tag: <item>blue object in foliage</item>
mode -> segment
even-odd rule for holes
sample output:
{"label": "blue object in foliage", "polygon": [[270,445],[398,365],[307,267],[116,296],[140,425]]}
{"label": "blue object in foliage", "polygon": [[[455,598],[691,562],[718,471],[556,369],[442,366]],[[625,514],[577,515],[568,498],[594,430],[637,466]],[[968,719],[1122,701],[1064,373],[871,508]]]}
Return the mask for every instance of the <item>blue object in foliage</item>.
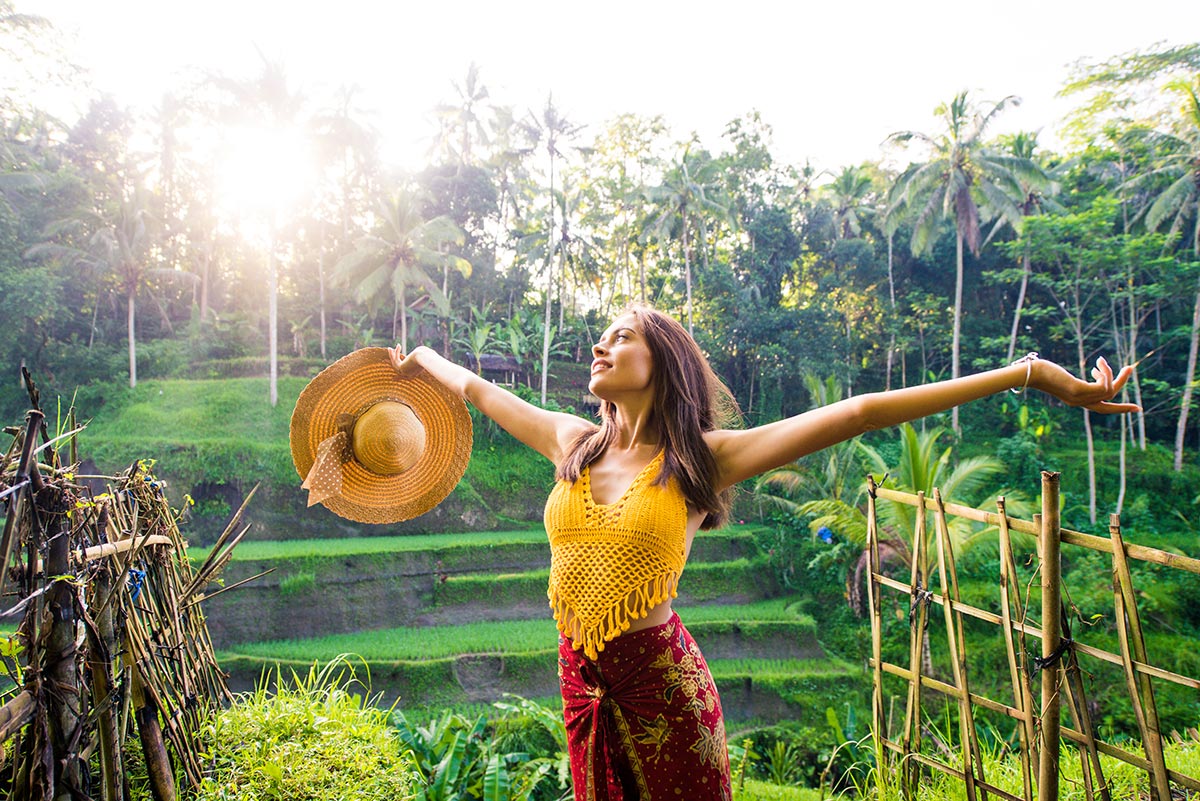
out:
{"label": "blue object in foliage", "polygon": [[823,542],[828,544],[833,542],[834,533],[827,527],[823,526],[818,529],[817,534],[818,538]]}
{"label": "blue object in foliage", "polygon": [[129,584],[131,591],[131,600],[136,601],[139,597],[143,582],[146,575],[145,571],[135,568],[131,568],[129,572]]}

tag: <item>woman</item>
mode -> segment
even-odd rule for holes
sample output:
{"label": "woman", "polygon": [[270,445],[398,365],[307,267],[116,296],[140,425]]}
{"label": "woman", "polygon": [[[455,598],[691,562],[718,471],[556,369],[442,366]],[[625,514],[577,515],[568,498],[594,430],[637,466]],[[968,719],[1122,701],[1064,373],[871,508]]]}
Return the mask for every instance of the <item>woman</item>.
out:
{"label": "woman", "polygon": [[671,606],[696,530],[720,527],[728,516],[731,488],[739,482],[870,430],[914,420],[999,391],[1037,388],[1073,405],[1109,414],[1137,410],[1135,405],[1109,402],[1130,377],[1131,366],[1115,375],[1105,360],[1098,360],[1091,382],[1076,379],[1063,368],[1032,355],[1009,366],[972,376],[849,399],[752,429],[722,429],[722,409],[733,410],[732,400],[689,334],[673,318],[645,307],[636,307],[618,317],[594,345],[589,390],[601,400],[599,425],[568,414],[540,409],[421,346],[404,359],[394,354],[400,373],[419,366],[554,464],[558,481],[547,503],[545,518],[552,556],[549,596],[560,633],[559,669],[576,800],[730,799],[730,775],[719,698],[703,657]]}

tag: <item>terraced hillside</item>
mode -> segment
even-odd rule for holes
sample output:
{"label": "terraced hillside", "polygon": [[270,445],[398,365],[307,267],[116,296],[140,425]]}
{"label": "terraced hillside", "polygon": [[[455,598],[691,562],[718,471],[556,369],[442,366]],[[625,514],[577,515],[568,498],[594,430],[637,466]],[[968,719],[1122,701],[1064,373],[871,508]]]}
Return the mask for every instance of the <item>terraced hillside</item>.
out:
{"label": "terraced hillside", "polygon": [[[361,657],[369,667],[372,689],[386,705],[398,699],[403,709],[431,709],[491,702],[510,692],[533,698],[556,697],[556,634],[545,595],[549,556],[542,530],[427,536],[245,543],[224,575],[227,586],[267,570],[274,572],[206,601],[209,626],[234,689],[248,689],[275,667],[300,670],[347,652]],[[697,537],[676,605],[709,660],[730,721],[796,719],[822,725],[827,698],[857,695],[864,683],[860,670],[825,656],[812,618],[797,611],[795,598],[783,597],[750,529],[733,527]]]}

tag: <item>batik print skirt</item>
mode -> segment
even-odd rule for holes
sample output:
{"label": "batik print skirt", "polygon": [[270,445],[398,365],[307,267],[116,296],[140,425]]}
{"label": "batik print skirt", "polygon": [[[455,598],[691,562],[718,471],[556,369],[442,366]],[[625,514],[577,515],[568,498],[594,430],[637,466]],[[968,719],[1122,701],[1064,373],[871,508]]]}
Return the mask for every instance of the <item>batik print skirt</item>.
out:
{"label": "batik print skirt", "polygon": [[571,647],[570,641],[560,638],[559,673],[576,801],[730,801],[730,772],[723,717],[716,688],[700,650],[675,613],[664,625],[625,634],[607,643],[595,662]]}

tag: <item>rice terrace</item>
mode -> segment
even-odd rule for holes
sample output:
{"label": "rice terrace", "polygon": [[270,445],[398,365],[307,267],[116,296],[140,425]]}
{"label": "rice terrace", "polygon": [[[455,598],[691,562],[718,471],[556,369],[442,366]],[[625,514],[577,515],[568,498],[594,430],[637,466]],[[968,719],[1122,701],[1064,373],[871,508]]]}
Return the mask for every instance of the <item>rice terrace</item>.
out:
{"label": "rice terrace", "polygon": [[[835,35],[777,64],[787,26],[727,9],[726,54],[694,65],[710,111],[726,108],[730,74],[747,95],[715,128],[671,103],[688,95],[681,55],[667,68],[647,39],[640,82],[668,71],[679,84],[643,103],[623,60],[593,50],[620,14],[560,13],[581,31],[559,73],[576,81],[527,102],[509,61],[471,62],[483,29],[509,31],[490,9],[421,11],[460,35],[455,73],[444,75],[431,31],[349,8],[327,16],[323,42],[354,21],[362,59],[276,58],[276,25],[243,65],[189,52],[213,22],[187,5],[154,47],[135,29],[154,14],[128,0],[126,34],[89,9],[0,0],[0,582],[0,796],[17,801],[348,799],[411,801],[698,801],[1200,799],[1200,429],[1196,393],[1200,328],[1200,42],[1137,41],[1090,53],[1066,23],[1052,88],[1064,109],[1032,120],[1008,91],[959,88],[975,68],[965,55],[911,124],[880,100],[870,149],[825,164],[801,130],[855,140],[866,101],[823,110],[808,99]],[[106,59],[144,43],[141,88],[162,87],[152,102],[97,88],[116,78],[71,27],[108,43]],[[915,68],[866,54],[881,96],[919,97]],[[749,100],[778,92],[777,71],[812,117],[799,129]],[[607,80],[629,92],[611,109],[571,69],[579,59],[611,65]],[[232,53],[269,13],[216,4]],[[701,42],[722,27],[693,13],[671,23]],[[842,29],[855,25],[842,10],[810,10]],[[297,10],[293,36],[313,24]]]}

